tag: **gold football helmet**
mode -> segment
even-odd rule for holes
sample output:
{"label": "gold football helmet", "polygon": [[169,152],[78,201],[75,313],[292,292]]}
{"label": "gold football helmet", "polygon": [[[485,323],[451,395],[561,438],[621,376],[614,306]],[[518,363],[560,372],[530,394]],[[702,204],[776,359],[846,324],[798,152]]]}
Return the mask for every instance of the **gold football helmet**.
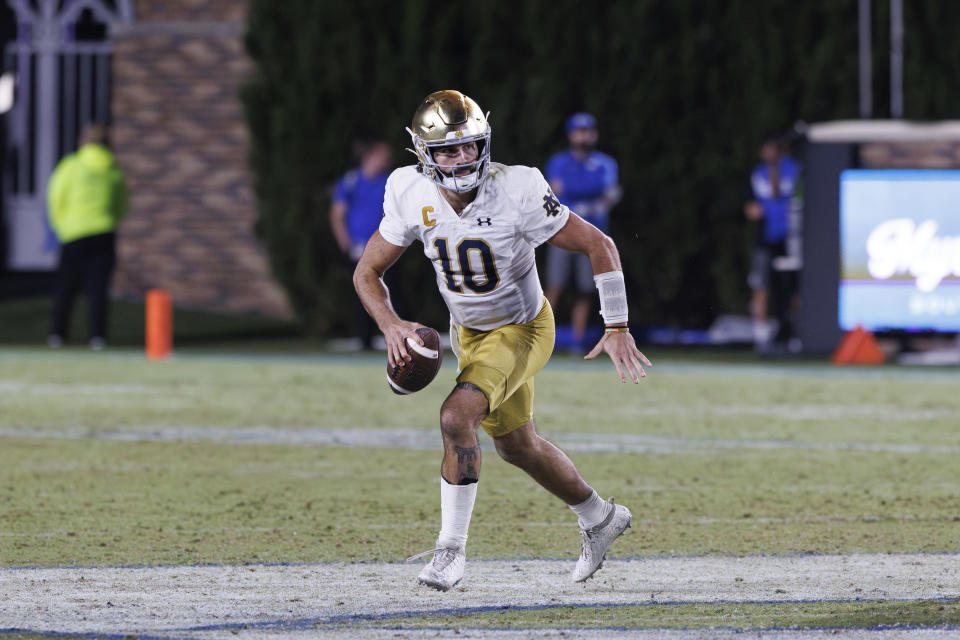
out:
{"label": "gold football helmet", "polygon": [[[456,90],[445,90],[435,92],[426,97],[414,114],[411,126],[407,128],[415,148],[409,150],[417,156],[420,171],[440,187],[459,192],[469,191],[479,186],[486,177],[489,167],[491,130],[487,118],[473,99]],[[441,165],[434,161],[432,149],[454,145],[463,144],[476,141],[478,148],[478,159],[468,165]],[[468,175],[454,176],[454,169],[467,167],[473,169]]]}

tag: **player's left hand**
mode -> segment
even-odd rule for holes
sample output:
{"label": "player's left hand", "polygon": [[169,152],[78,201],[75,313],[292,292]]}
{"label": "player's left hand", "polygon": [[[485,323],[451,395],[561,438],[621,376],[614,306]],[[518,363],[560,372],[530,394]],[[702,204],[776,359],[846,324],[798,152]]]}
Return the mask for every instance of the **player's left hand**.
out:
{"label": "player's left hand", "polygon": [[623,384],[627,381],[626,375],[629,374],[633,382],[638,384],[641,378],[646,376],[643,365],[652,366],[651,362],[637,349],[633,336],[629,332],[605,333],[597,345],[583,358],[588,360],[594,358],[602,352],[607,352],[614,364]]}

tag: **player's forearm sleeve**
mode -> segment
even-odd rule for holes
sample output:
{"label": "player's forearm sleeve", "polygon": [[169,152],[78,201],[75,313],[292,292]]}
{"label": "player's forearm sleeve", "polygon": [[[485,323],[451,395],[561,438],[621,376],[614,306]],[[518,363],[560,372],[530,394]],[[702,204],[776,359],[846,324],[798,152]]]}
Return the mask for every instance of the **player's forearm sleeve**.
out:
{"label": "player's forearm sleeve", "polygon": [[606,325],[625,323],[628,321],[628,311],[624,277],[622,271],[613,271],[595,275],[594,280],[599,292],[601,307],[600,313]]}

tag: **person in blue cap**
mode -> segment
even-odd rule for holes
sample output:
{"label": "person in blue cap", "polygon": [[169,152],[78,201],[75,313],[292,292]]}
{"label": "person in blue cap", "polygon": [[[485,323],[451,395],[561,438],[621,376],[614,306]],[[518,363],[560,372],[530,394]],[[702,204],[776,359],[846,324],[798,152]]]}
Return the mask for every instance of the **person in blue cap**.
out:
{"label": "person in blue cap", "polygon": [[[780,134],[771,134],[764,138],[759,151],[760,163],[756,165],[751,175],[752,199],[744,205],[745,217],[756,224],[756,233],[748,282],[752,292],[750,307],[753,322],[755,349],[762,353],[773,353],[784,344],[789,345],[792,336],[791,309],[797,305],[794,299],[795,273],[773,267],[778,257],[787,255],[787,237],[790,230],[790,206],[800,182],[800,168],[798,163],[788,155],[787,142]],[[770,310],[776,322],[771,323]]]}
{"label": "person in blue cap", "polygon": [[[605,233],[608,231],[609,210],[619,201],[621,193],[618,183],[618,164],[613,158],[595,149],[598,138],[597,121],[593,115],[579,111],[568,118],[565,128],[570,146],[568,150],[555,154],[546,165],[545,176],[559,201]],[[576,292],[576,297],[571,316],[572,340],[571,350],[578,353],[584,351],[584,339],[595,288],[590,261],[584,256],[548,245],[546,276],[547,286],[546,295],[552,307],[556,309],[572,275]]]}

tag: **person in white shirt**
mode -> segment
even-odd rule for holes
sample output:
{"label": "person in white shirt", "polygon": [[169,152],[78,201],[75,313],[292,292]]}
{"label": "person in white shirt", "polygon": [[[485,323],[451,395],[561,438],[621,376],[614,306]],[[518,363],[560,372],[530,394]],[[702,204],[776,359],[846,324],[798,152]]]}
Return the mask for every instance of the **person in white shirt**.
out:
{"label": "person in white shirt", "polygon": [[582,582],[595,573],[611,543],[630,525],[632,515],[626,507],[604,500],[586,483],[566,454],[536,433],[532,406],[534,374],[546,364],[554,347],[554,319],[537,276],[534,249],[543,242],[590,257],[607,331],[585,359],[607,352],[623,382],[639,383],[650,363],[638,349],[627,327],[627,300],[619,256],[612,240],[559,202],[537,168],[497,164],[490,160],[491,128],[477,103],[459,91],[445,90],[430,94],[417,109],[409,129],[418,164],[394,170],[387,182],[382,223],[367,243],[354,274],[354,285],[364,306],[385,336],[390,366],[409,361],[407,341],[423,344],[415,330],[423,326],[396,316],[381,276],[416,239],[435,268],[438,287],[451,313],[451,341],[460,366],[456,386],[443,403],[440,417],[444,454],[441,470],[441,527],[436,548],[409,559],[434,554],[417,578],[421,583],[445,592],[460,581],[464,573],[467,533],[478,484],[482,456],[475,431],[479,425],[493,438],[497,452],[563,501],[577,514],[583,545],[571,579]]}

